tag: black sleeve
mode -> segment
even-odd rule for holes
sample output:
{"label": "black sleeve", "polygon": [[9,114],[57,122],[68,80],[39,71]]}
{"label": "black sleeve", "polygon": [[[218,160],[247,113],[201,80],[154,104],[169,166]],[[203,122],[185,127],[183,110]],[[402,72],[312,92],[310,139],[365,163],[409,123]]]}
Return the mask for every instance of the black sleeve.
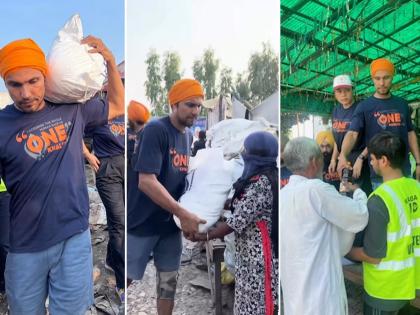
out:
{"label": "black sleeve", "polygon": [[374,195],[368,201],[369,220],[365,231],[364,240],[364,250],[367,255],[374,258],[380,259],[386,257],[387,251],[387,226],[389,222],[389,214],[386,206],[382,199],[378,196]]}

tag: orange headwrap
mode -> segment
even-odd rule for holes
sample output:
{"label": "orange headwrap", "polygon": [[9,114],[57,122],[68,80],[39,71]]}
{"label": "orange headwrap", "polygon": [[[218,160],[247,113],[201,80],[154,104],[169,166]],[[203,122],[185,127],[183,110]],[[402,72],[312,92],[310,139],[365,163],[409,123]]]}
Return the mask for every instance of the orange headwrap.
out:
{"label": "orange headwrap", "polygon": [[373,61],[372,62],[370,66],[370,72],[372,76],[375,75],[376,72],[380,70],[383,70],[388,72],[393,76],[395,72],[394,64],[387,59],[383,58],[380,58]]}
{"label": "orange headwrap", "polygon": [[176,104],[182,101],[192,97],[204,97],[204,93],[203,89],[201,85],[198,81],[191,79],[182,79],[177,81],[176,81],[169,91],[168,96],[169,104],[172,105]]}
{"label": "orange headwrap", "polygon": [[131,100],[128,107],[128,119],[132,121],[139,122],[144,124],[148,121],[150,117],[150,113],[146,106],[139,102],[132,100]]}
{"label": "orange headwrap", "polygon": [[333,147],[335,142],[334,141],[333,135],[331,131],[320,131],[316,136],[316,142],[320,145],[326,140],[328,144],[330,144],[332,148]]}
{"label": "orange headwrap", "polygon": [[9,72],[16,69],[21,68],[32,68],[41,71],[45,76],[47,72],[47,65],[44,53],[38,45],[31,39],[22,39],[11,42],[5,46],[0,50],[0,76],[4,79]]}

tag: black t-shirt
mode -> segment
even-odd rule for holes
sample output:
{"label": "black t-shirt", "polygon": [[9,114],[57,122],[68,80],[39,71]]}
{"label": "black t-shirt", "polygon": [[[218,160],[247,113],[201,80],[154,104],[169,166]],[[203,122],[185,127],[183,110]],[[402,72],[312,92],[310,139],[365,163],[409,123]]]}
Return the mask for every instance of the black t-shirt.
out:
{"label": "black t-shirt", "polygon": [[[184,191],[185,183],[185,179],[188,169],[191,142],[189,134],[186,130],[184,134],[174,127],[170,121],[169,117],[165,117],[160,119],[152,121],[146,125],[140,135],[138,148],[138,154],[134,153],[133,158],[134,170],[138,173],[155,174],[158,180],[166,189],[175,200],[178,200]],[[173,232],[178,229],[174,221],[171,213],[155,204],[146,194],[139,190],[138,193],[129,193],[127,216],[128,230],[132,233],[139,235],[161,235]]]}
{"label": "black t-shirt", "polygon": [[332,154],[327,154],[329,155],[324,155],[323,175],[323,181],[335,187],[337,191],[339,191],[340,183],[340,178],[338,172],[336,171],[331,174],[328,172],[328,168],[331,161]]}
{"label": "black t-shirt", "polygon": [[[413,130],[408,104],[404,99],[392,95],[389,99],[379,99],[373,96],[372,96],[367,99],[359,103],[354,113],[349,130],[358,132],[363,135],[364,143],[368,144],[374,135],[383,131],[390,131],[400,136],[405,143],[407,148],[407,156],[404,164],[403,171],[406,176],[410,174],[410,166],[408,156],[409,149],[408,142],[408,132]],[[370,170],[371,178],[380,178],[373,170],[370,165]]]}
{"label": "black t-shirt", "polygon": [[46,102],[46,106],[42,110],[31,113],[20,112],[12,104],[0,111],[0,175],[4,180],[11,196],[10,211],[10,251],[16,253],[37,252],[48,248],[88,228],[89,205],[82,150],[82,140],[85,127],[93,125],[105,124],[108,117],[108,104],[96,97],[84,104],[67,104],[63,105]]}

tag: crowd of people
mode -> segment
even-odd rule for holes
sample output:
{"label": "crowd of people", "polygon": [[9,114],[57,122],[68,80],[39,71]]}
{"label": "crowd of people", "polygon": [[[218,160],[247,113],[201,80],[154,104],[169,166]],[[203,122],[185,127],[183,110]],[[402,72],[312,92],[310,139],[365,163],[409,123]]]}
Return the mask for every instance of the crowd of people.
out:
{"label": "crowd of people", "polygon": [[[285,315],[304,314],[348,314],[347,298],[342,268],[344,257],[354,262],[361,262],[363,267],[363,315],[384,314],[411,314],[409,302],[416,297],[416,290],[420,289],[420,251],[416,251],[419,245],[418,201],[420,197],[420,154],[415,130],[412,123],[408,102],[391,94],[391,88],[396,69],[389,59],[381,58],[371,62],[370,73],[376,92],[368,98],[359,102],[354,102],[353,91],[354,87],[349,75],[340,75],[334,78],[333,85],[334,94],[338,104],[332,112],[332,129],[319,132],[314,140],[302,136],[289,141],[285,136],[281,152],[282,175],[281,180],[281,282]],[[415,163],[410,166],[410,153]]]}

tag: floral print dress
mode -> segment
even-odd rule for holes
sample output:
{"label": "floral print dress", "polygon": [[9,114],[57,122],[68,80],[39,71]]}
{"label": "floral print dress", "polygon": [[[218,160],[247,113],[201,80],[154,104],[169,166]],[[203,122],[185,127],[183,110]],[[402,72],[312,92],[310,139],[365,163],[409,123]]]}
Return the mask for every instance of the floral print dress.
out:
{"label": "floral print dress", "polygon": [[[233,215],[227,219],[227,224],[234,230],[236,246],[235,261],[235,292],[234,315],[266,315],[265,300],[265,268],[263,250],[263,243],[261,233],[256,224],[257,221],[263,220],[267,222],[269,233],[271,230],[271,216],[273,197],[270,181],[265,175],[251,177],[251,182],[244,190],[243,194],[233,201],[232,205],[234,209]],[[278,259],[275,259],[272,252],[271,283],[272,295],[274,304],[277,305],[278,287]]]}

